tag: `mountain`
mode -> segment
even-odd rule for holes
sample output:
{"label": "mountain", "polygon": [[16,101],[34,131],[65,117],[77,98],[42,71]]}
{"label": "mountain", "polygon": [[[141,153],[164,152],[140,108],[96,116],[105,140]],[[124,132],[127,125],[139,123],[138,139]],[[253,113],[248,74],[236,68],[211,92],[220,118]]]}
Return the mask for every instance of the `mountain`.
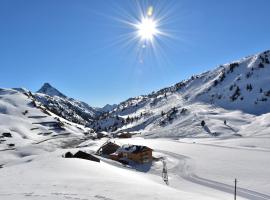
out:
{"label": "mountain", "polygon": [[110,105],[112,104],[107,104],[101,108],[96,108],[96,110],[103,112],[109,112],[113,110],[117,107],[117,104],[114,104]]}
{"label": "mountain", "polygon": [[[240,135],[244,135],[252,129],[254,134],[264,133],[268,128],[268,122],[270,110],[270,61],[270,50],[235,61],[218,66],[214,69],[198,75],[194,75],[189,78],[169,87],[167,87],[147,95],[130,98],[117,105],[107,105],[102,108],[93,108],[86,103],[68,97],[46,82],[37,93],[25,92],[27,90],[21,89],[16,89],[17,92],[27,93],[35,104],[40,105],[50,112],[68,121],[94,129],[96,131],[106,131],[114,134],[123,131],[128,131],[139,132],[145,136],[152,137],[190,137],[213,136],[219,135],[228,137]],[[263,123],[263,129],[253,127],[253,122]],[[207,125],[201,126],[202,122]],[[2,110],[6,110],[3,106]]]}
{"label": "mountain", "polygon": [[48,83],[44,83],[42,87],[37,91],[37,93],[41,93],[52,97],[55,96],[57,96],[62,98],[66,98],[67,96],[63,94],[53,87]]}
{"label": "mountain", "polygon": [[[131,98],[119,104],[116,108],[93,123],[91,127],[97,130],[108,130],[113,132],[124,131],[141,131],[145,136],[158,137],[174,137],[216,135],[224,135],[229,136],[240,135],[244,135],[251,123],[262,120],[269,119],[270,105],[270,66],[269,62],[270,56],[270,51],[266,51],[255,55],[246,57],[236,61],[218,66],[215,70],[208,71],[198,75],[195,75],[174,85],[149,94]],[[207,126],[203,127],[201,125],[202,120],[206,122]],[[257,129],[253,134],[260,134]],[[223,124],[226,120],[227,124]]]}
{"label": "mountain", "polygon": [[53,87],[48,83],[46,83],[36,92],[38,93],[33,93],[35,100],[39,102],[47,108],[48,110],[61,117],[72,122],[77,123],[82,125],[86,125],[90,123],[98,117],[102,112],[98,111],[87,104],[87,103],[70,98],[65,95]]}
{"label": "mountain", "polygon": [[[84,136],[84,132],[85,133],[90,131],[90,129],[80,125],[70,122],[59,116],[58,116],[51,112],[43,105],[35,99],[31,92],[25,89],[17,88],[12,89],[0,89],[0,139],[0,151],[3,150],[13,148],[18,148],[21,146],[28,144],[37,144],[47,140],[56,139],[59,137],[69,138],[73,138],[78,136]],[[5,133],[10,137],[1,137]]]}

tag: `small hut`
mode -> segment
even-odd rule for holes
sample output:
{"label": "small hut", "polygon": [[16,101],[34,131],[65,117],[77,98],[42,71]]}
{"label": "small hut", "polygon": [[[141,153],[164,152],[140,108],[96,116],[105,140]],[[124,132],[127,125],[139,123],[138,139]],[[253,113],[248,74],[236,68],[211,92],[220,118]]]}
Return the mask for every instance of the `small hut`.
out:
{"label": "small hut", "polygon": [[65,154],[65,158],[76,158],[89,160],[97,162],[100,162],[100,159],[92,155],[82,151],[79,151],[73,155],[71,154],[73,153],[68,152]]}

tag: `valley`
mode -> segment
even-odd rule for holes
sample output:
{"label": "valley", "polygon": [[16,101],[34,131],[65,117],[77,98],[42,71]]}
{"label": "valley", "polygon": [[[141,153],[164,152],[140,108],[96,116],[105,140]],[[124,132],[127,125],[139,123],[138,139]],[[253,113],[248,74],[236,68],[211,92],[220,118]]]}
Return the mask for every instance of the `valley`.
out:
{"label": "valley", "polygon": [[[269,90],[270,77],[269,50],[219,66],[213,70],[193,76],[174,85],[149,94],[131,98],[116,105],[107,105],[103,108],[94,108],[86,103],[66,96],[46,82],[36,93],[24,88],[0,88],[0,199],[6,200],[19,199],[56,199],[75,199],[79,200],[88,199],[106,200],[145,199],[199,199],[203,200],[228,199],[233,199],[234,187],[234,180],[238,179],[237,199],[263,200],[270,199],[270,157],[270,105]],[[153,150],[153,160],[148,169],[144,163],[132,165],[118,162],[95,152],[107,141],[120,145],[143,145]],[[75,158],[63,158],[67,152],[76,153],[78,150],[97,156],[100,162],[96,162]],[[168,177],[168,186],[163,180],[161,174],[166,162]],[[127,138],[118,138],[122,133]]]}

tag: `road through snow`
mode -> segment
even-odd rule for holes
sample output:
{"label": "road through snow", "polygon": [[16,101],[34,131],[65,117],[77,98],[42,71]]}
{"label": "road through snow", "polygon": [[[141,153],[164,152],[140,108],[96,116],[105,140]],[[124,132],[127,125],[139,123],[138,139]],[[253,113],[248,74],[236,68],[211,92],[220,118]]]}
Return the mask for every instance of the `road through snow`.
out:
{"label": "road through snow", "polygon": [[[220,182],[211,180],[204,178],[198,176],[192,172],[191,159],[183,155],[181,155],[176,153],[168,152],[170,151],[157,150],[157,151],[165,154],[178,160],[182,160],[184,162],[178,162],[178,164],[169,170],[170,175],[171,174],[177,174],[179,177],[194,183],[198,184],[215,189],[220,191],[229,193],[233,195],[234,193],[234,186],[232,185],[225,184]],[[237,190],[237,195],[247,199],[254,200],[269,200],[270,196],[268,195],[238,187]]]}
{"label": "road through snow", "polygon": [[[226,140],[220,140],[222,146],[219,146],[218,143],[213,142],[207,143],[207,140],[199,140],[203,143],[199,143],[193,139],[185,140],[189,142],[183,142],[178,140],[166,139],[151,139],[131,138],[133,139],[118,140],[122,143],[129,143],[145,145],[154,149],[154,151],[168,159],[168,172],[172,182],[171,186],[181,189],[197,192],[206,191],[217,196],[222,195],[222,192],[233,196],[234,190],[234,178],[239,179],[237,194],[240,199],[261,200],[270,200],[269,186],[270,174],[269,164],[270,166],[269,150],[260,148],[262,146],[260,142],[264,143],[266,139],[262,138],[259,142],[259,138],[252,143],[260,149],[237,146],[231,147],[232,141],[226,142]],[[236,142],[240,144],[248,142],[245,139],[237,138]],[[159,170],[153,173],[160,173]],[[221,191],[221,195],[217,193]]]}

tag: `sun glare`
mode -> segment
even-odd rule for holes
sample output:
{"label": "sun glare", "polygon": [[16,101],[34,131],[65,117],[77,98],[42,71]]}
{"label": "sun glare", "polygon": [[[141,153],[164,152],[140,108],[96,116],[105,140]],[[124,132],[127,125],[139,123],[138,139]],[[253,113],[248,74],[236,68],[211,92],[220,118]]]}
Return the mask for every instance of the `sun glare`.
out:
{"label": "sun glare", "polygon": [[141,40],[148,41],[153,41],[153,38],[158,35],[159,31],[158,29],[158,25],[156,21],[153,18],[149,17],[143,17],[139,23],[135,25],[137,29],[137,33]]}
{"label": "sun glare", "polygon": [[130,50],[136,54],[136,58],[140,64],[145,64],[149,61],[150,62],[165,60],[165,53],[163,49],[165,45],[169,38],[173,38],[168,27],[171,18],[173,18],[171,6],[166,3],[159,2],[159,4],[151,5],[147,4],[143,1],[135,1],[134,0],[135,4],[131,6],[134,10],[128,9],[127,10],[123,9],[119,10],[120,17],[116,19],[120,22],[125,25],[123,28],[128,28],[127,34],[119,35],[119,39],[118,43],[121,43],[126,49]]}

